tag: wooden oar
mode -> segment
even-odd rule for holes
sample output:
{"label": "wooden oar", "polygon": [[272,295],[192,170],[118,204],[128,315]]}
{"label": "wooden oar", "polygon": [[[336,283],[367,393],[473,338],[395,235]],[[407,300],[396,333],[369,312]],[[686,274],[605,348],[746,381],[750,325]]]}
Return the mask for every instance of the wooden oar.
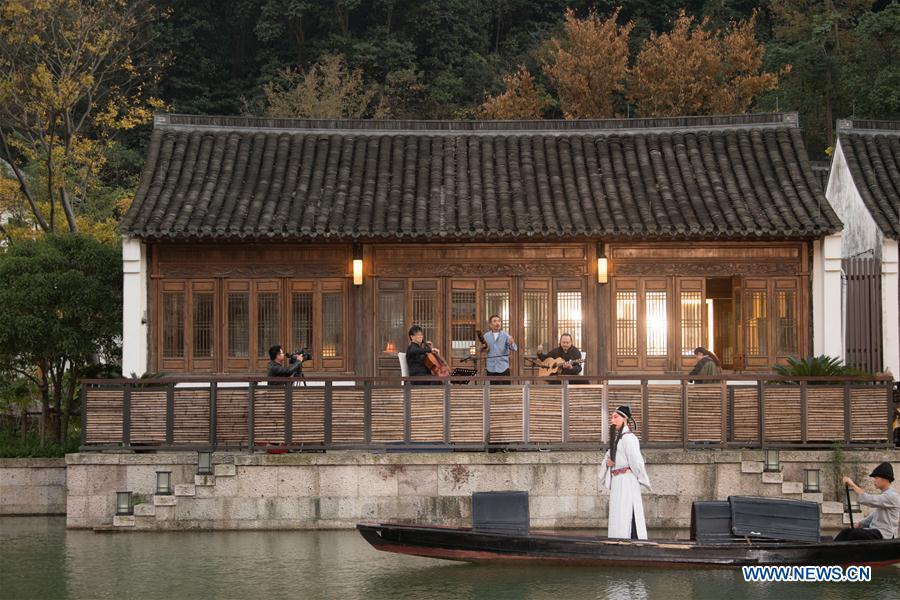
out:
{"label": "wooden oar", "polygon": [[852,514],[852,505],[850,497],[850,489],[848,485],[845,485],[845,489],[847,501],[848,510],[850,521],[851,528],[854,528],[854,523]]}

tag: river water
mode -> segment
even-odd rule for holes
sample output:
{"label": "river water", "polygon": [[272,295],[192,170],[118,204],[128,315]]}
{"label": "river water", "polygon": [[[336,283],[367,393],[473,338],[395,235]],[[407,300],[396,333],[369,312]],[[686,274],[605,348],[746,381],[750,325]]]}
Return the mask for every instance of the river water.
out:
{"label": "river water", "polygon": [[354,531],[273,531],[133,533],[94,533],[90,531],[66,531],[63,517],[0,517],[0,598],[20,600],[41,599],[76,599],[81,600],[147,598],[169,600],[192,599],[383,599],[558,599],[569,600],[614,598],[679,600],[693,598],[850,599],[900,599],[900,567],[874,569],[870,583],[744,583],[740,571],[704,570],[619,569],[582,567],[480,566],[376,552]]}

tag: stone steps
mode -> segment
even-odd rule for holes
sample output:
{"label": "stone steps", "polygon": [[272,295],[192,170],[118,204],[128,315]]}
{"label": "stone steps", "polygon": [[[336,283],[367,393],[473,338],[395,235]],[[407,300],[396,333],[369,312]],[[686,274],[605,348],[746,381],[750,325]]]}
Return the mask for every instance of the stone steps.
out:
{"label": "stone steps", "polygon": [[197,498],[210,498],[214,496],[217,483],[223,485],[236,476],[236,464],[230,463],[214,464],[214,473],[207,475],[195,475],[193,484],[176,484],[171,494],[159,495],[153,495],[152,501],[139,503],[134,506],[132,515],[116,515],[113,519],[112,530],[119,530],[127,528],[142,529],[154,529],[154,522],[160,520],[171,520],[174,516],[174,510],[180,499]]}

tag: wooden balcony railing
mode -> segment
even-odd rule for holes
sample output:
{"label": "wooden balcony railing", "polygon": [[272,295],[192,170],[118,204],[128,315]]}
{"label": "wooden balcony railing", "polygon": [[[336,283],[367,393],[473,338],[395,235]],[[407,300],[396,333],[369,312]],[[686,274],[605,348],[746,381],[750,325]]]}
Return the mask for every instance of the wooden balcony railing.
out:
{"label": "wooden balcony railing", "polygon": [[[458,382],[435,380],[440,385],[418,386],[403,378],[309,378],[302,382],[260,378],[217,377],[204,379],[87,380],[82,383],[83,412],[82,450],[123,449],[255,449],[280,445],[292,450],[437,448],[458,450],[511,449],[595,449],[606,441],[608,410],[622,404],[630,404],[643,447],[677,448],[700,447],[827,447],[840,446],[885,447],[891,446],[892,384],[890,378],[794,378],[740,375],[690,384],[687,376],[651,376],[644,374],[597,377],[573,376],[554,386],[533,377],[493,378],[477,377]],[[502,380],[510,385],[490,385],[490,379]]]}

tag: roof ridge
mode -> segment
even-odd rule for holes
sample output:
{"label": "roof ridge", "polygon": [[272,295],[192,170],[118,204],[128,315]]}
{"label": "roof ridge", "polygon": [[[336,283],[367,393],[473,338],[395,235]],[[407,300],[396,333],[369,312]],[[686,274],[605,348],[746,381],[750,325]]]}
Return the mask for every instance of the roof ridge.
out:
{"label": "roof ridge", "polygon": [[256,131],[272,130],[329,133],[341,133],[406,135],[427,133],[434,135],[461,134],[542,134],[561,135],[579,132],[590,133],[604,132],[619,133],[685,130],[699,130],[781,126],[799,127],[799,117],[797,112],[781,113],[760,113],[737,115],[690,116],[655,118],[552,120],[477,121],[473,120],[377,120],[355,119],[306,119],[176,114],[154,114],[154,129],[177,129],[233,131],[246,129]]}
{"label": "roof ridge", "polygon": [[837,119],[837,133],[846,133],[881,134],[885,133],[900,134],[900,120],[857,119]]}

